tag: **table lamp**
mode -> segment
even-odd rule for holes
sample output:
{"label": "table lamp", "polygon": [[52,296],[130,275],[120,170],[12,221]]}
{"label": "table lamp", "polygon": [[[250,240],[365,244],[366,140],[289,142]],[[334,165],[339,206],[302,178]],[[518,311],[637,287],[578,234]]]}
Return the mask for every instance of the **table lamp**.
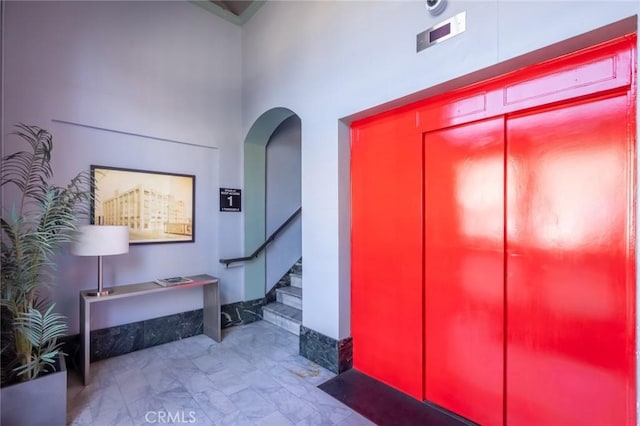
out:
{"label": "table lamp", "polygon": [[110,292],[103,289],[103,267],[102,256],[122,254],[129,252],[129,231],[128,226],[98,225],[85,225],[79,227],[76,233],[75,238],[71,245],[71,253],[78,256],[98,256],[98,291],[89,293],[92,296],[107,296]]}

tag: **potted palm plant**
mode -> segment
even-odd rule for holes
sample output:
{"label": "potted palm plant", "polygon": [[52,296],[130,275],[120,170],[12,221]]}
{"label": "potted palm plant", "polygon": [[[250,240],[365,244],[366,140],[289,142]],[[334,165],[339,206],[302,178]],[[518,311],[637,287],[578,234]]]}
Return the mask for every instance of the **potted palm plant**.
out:
{"label": "potted palm plant", "polygon": [[[2,326],[0,335],[1,345],[1,391],[2,402],[0,424],[40,424],[36,417],[39,411],[46,415],[44,424],[66,424],[66,373],[60,338],[68,332],[66,318],[55,311],[55,304],[50,301],[46,291],[52,280],[55,269],[54,258],[64,244],[71,240],[77,216],[85,213],[91,196],[89,189],[90,178],[87,172],[78,173],[65,188],[50,184],[53,173],[51,162],[53,139],[49,132],[38,127],[19,124],[14,134],[31,147],[2,157],[1,185],[3,193],[1,224],[0,314]],[[43,397],[33,399],[41,391],[46,392]],[[25,404],[27,400],[38,404]]]}

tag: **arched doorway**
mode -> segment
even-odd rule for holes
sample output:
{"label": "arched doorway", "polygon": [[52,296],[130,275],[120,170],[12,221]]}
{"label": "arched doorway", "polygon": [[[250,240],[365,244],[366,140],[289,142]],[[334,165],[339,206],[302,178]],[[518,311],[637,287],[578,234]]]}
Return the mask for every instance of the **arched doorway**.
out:
{"label": "arched doorway", "polygon": [[[294,112],[286,108],[279,107],[268,110],[259,117],[252,126],[247,135],[244,145],[244,203],[245,207],[244,236],[245,252],[249,253],[263,243],[268,236],[267,215],[267,145],[278,128],[289,119],[297,116]],[[245,264],[245,300],[253,300],[261,298],[265,295],[267,260],[264,251],[253,261]]]}

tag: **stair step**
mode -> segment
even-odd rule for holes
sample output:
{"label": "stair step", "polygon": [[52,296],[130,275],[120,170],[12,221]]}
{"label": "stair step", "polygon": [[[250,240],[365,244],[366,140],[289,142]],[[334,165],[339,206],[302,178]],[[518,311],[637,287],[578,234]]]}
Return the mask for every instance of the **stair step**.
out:
{"label": "stair step", "polygon": [[292,267],[290,271],[293,273],[300,275],[302,274],[302,259],[299,259]]}
{"label": "stair step", "polygon": [[302,310],[302,288],[286,286],[287,287],[281,287],[276,289],[276,298],[277,302]]}
{"label": "stair step", "polygon": [[302,288],[302,275],[298,274],[293,274],[292,272],[290,275],[290,282],[292,287]]}
{"label": "stair step", "polygon": [[283,303],[276,302],[263,306],[263,319],[268,322],[269,322],[294,334],[299,335],[300,333],[300,326],[302,322],[302,311],[293,307],[282,304]]}

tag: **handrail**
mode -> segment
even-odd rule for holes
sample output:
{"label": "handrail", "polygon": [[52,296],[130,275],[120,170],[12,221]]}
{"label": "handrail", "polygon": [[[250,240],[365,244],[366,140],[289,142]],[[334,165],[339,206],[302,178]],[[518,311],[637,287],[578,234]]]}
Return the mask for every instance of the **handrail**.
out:
{"label": "handrail", "polygon": [[284,228],[288,225],[301,213],[302,207],[299,207],[291,216],[270,235],[251,255],[244,257],[233,258],[223,259],[219,259],[219,262],[225,264],[225,267],[227,267],[232,263],[242,262],[250,260],[257,258],[261,251],[263,251],[278,235]]}

